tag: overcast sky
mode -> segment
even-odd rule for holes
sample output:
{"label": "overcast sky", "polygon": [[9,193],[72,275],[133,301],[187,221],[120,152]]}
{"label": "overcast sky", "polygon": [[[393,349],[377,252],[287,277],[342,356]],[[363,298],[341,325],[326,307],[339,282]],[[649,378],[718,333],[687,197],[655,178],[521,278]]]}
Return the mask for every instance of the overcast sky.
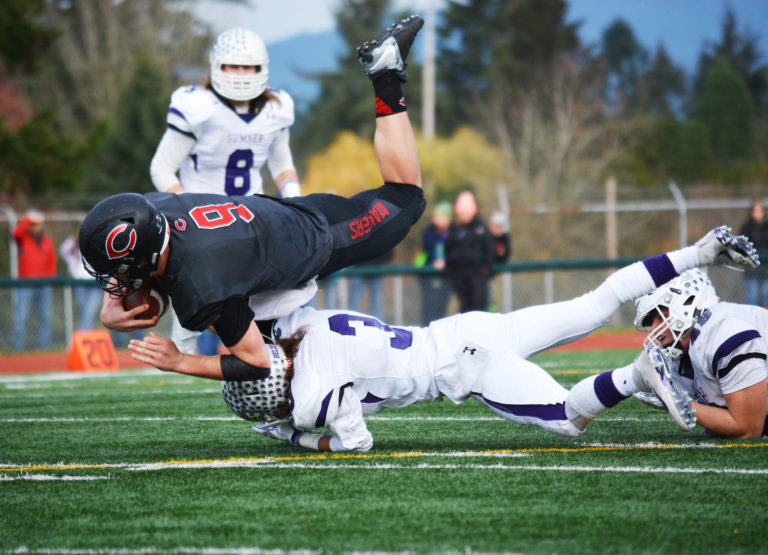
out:
{"label": "overcast sky", "polygon": [[[723,14],[728,3],[734,8],[741,30],[746,26],[762,37],[761,48],[764,55],[768,49],[768,0],[672,0],[569,0],[568,21],[581,21],[581,38],[588,43],[597,42],[605,28],[619,16],[628,22],[643,45],[652,51],[659,42],[664,43],[673,59],[689,70],[693,70],[703,43],[718,39]],[[198,13],[218,31],[229,27],[242,26],[253,29],[269,44],[303,33],[316,33],[332,30],[335,25],[335,12],[340,4],[340,0],[249,0],[248,5],[234,6],[210,0],[198,0]],[[423,14],[430,5],[439,8],[446,4],[446,0],[396,0],[394,4],[399,9],[413,8]]]}

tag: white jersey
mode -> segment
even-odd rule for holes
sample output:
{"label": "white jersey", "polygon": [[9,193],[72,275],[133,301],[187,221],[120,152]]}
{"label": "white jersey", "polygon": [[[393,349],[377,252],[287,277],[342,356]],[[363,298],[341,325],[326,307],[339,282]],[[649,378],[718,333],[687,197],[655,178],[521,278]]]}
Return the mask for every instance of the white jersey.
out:
{"label": "white jersey", "polygon": [[[688,353],[693,373],[693,393],[695,400],[705,404],[727,407],[724,395],[741,390],[768,379],[768,366],[765,361],[768,354],[768,311],[761,307],[725,302],[721,302],[708,309],[699,319],[693,329]],[[690,374],[683,362],[681,375]]]}
{"label": "white jersey", "polygon": [[185,192],[223,194],[233,196],[264,193],[260,170],[266,162],[273,176],[287,169],[294,169],[288,145],[289,127],[294,123],[294,102],[287,92],[270,88],[279,101],[268,101],[258,114],[240,114],[224,103],[209,89],[192,86],[178,88],[172,95],[167,118],[168,127],[195,139],[195,144],[190,156],[183,161],[179,169],[179,177]]}
{"label": "white jersey", "polygon": [[568,392],[544,370],[525,359],[532,354],[553,345],[563,332],[551,324],[551,318],[537,320],[534,315],[541,309],[573,312],[576,320],[589,312],[579,300],[540,308],[533,312],[525,309],[508,314],[470,312],[435,321],[426,328],[389,326],[370,316],[359,313],[302,308],[285,317],[277,319],[273,327],[273,338],[286,338],[303,327],[307,331],[295,357],[290,401],[294,423],[304,430],[325,427],[349,450],[371,449],[373,440],[362,416],[387,408],[396,408],[447,397],[458,404],[472,396],[506,418],[522,424],[535,424],[559,433],[570,424],[565,415],[564,402]]}

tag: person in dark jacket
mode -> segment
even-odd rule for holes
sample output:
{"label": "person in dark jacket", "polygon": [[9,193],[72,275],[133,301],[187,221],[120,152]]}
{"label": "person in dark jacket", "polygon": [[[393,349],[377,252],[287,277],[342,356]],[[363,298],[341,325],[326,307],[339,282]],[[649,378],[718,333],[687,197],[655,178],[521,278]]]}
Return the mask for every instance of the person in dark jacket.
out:
{"label": "person in dark jacket", "polygon": [[446,270],[450,283],[459,300],[460,312],[466,312],[476,310],[486,310],[488,305],[488,282],[494,257],[493,239],[485,223],[479,218],[476,200],[472,192],[464,191],[458,196],[454,205],[454,219],[449,228],[445,246],[446,254]]}
{"label": "person in dark jacket", "polygon": [[[752,241],[756,250],[763,256],[768,255],[768,220],[765,216],[765,209],[762,200],[757,199],[752,202],[749,219],[741,226],[740,234],[745,235]],[[768,306],[768,264],[764,263],[754,269],[745,272],[746,288],[746,303],[761,306]]]}

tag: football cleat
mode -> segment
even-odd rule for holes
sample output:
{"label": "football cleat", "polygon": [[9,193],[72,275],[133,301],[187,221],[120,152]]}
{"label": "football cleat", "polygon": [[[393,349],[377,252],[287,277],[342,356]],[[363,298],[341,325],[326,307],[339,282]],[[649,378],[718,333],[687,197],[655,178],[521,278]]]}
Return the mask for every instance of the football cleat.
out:
{"label": "football cleat", "polygon": [[758,254],[749,238],[743,235],[733,235],[730,226],[721,226],[712,230],[695,244],[698,248],[701,265],[724,265],[730,268],[740,270],[756,268],[760,263]]}
{"label": "football cleat", "polygon": [[696,423],[695,412],[691,404],[691,400],[687,392],[678,388],[672,380],[669,367],[669,361],[663,354],[661,349],[657,347],[649,347],[640,353],[636,358],[634,364],[634,376],[636,384],[645,390],[654,394],[663,405],[674,421],[682,430],[689,431],[693,429]]}
{"label": "football cleat", "polygon": [[406,83],[406,58],[418,32],[424,24],[424,19],[417,15],[413,15],[390,26],[382,37],[377,41],[370,41],[357,48],[358,59],[365,70],[370,79],[374,79],[387,70],[395,70],[400,80]]}

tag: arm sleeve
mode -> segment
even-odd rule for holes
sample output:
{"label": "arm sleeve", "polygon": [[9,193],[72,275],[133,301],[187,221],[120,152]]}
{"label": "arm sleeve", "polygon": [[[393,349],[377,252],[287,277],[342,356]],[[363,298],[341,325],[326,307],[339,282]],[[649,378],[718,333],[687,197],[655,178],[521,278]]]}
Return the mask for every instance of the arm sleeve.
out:
{"label": "arm sleeve", "polygon": [[274,177],[287,170],[295,170],[289,143],[289,128],[286,127],[280,132],[270,149],[268,160],[268,165],[271,175]]}
{"label": "arm sleeve", "polygon": [[336,451],[369,451],[373,445],[373,439],[367,427],[363,418],[361,403],[351,388],[345,388],[339,402],[339,408],[333,421],[327,424],[328,429],[331,433],[331,450]]}
{"label": "arm sleeve", "polygon": [[184,159],[190,155],[196,143],[195,139],[172,129],[167,128],[150,163],[150,176],[154,185],[159,191],[163,192],[180,182],[177,172]]}
{"label": "arm sleeve", "polygon": [[237,344],[247,332],[254,315],[248,304],[248,299],[244,297],[232,297],[223,303],[218,317],[212,324],[223,343],[227,348]]}
{"label": "arm sleeve", "polygon": [[30,221],[25,215],[13,230],[13,236],[17,243],[20,242],[24,235],[28,230],[30,226]]}

